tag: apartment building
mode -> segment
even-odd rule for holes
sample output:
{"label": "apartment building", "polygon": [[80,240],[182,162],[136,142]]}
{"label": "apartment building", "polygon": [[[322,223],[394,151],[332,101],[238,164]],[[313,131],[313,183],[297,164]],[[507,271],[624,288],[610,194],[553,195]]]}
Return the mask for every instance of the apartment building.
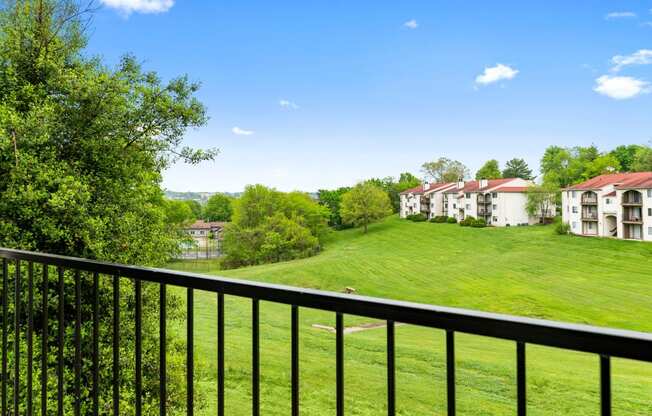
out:
{"label": "apartment building", "polygon": [[579,235],[609,237],[634,240],[652,241],[652,172],[639,172],[637,173],[623,173],[602,175],[592,179],[564,189],[562,193],[562,217],[564,222],[570,225],[571,233]]}
{"label": "apartment building", "polygon": [[[501,226],[530,225],[540,222],[540,215],[530,216],[526,209],[528,188],[534,182],[518,178],[505,178],[501,179],[465,181],[421,186],[401,193],[401,217],[421,212],[429,218],[444,215],[455,218],[459,221],[469,216],[484,219],[488,225]],[[546,217],[554,217],[555,209],[551,207],[550,212],[546,213]]]}

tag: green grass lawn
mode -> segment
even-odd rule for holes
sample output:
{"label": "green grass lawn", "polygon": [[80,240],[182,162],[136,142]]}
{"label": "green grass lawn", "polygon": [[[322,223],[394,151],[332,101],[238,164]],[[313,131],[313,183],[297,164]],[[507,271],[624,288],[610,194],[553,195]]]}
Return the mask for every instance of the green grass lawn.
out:
{"label": "green grass lawn", "polygon": [[[652,328],[652,244],[554,235],[551,227],[524,227],[475,229],[446,224],[414,223],[392,218],[372,226],[366,236],[356,229],[333,233],[323,253],[315,257],[289,262],[220,272],[214,261],[173,262],[169,268],[335,291],[353,286],[358,294],[651,332]],[[531,415],[569,414],[578,415],[599,415],[598,356],[528,345],[528,402]],[[456,336],[457,356],[458,413],[472,415],[510,415],[515,413],[515,343],[462,334]],[[404,415],[446,414],[444,332],[412,326],[397,326],[397,413]],[[335,334],[311,327],[315,324],[334,325],[334,314],[302,309],[300,318],[301,356],[301,404],[303,415],[332,415],[335,408]],[[385,331],[381,328],[345,335],[345,390],[347,415],[379,415],[385,413]],[[288,415],[290,408],[290,307],[262,302],[261,307],[261,403],[263,415]],[[226,315],[227,415],[250,415],[250,301],[227,296]],[[195,311],[196,377],[200,414],[215,414],[216,390],[216,295],[197,291]],[[613,359],[614,415],[652,415],[652,365]],[[370,321],[359,317],[345,317],[346,326]],[[180,322],[171,329],[183,336],[184,324]]]}

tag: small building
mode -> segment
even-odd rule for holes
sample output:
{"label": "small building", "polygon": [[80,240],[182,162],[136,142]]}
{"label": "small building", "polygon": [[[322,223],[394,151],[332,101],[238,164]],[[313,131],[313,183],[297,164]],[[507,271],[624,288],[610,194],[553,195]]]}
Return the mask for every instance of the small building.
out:
{"label": "small building", "polygon": [[602,175],[576,185],[566,188],[562,192],[562,218],[565,223],[569,224],[571,233],[579,235],[607,237],[634,240],[652,241],[652,172],[638,172],[636,173],[622,173]]}
{"label": "small building", "polygon": [[221,249],[222,232],[227,222],[207,222],[202,220],[198,220],[183,229],[193,239],[192,243],[184,244],[182,252],[182,258],[205,258],[216,257],[220,255]]}
{"label": "small building", "polygon": [[400,205],[399,214],[402,219],[410,215],[422,213],[429,219],[440,215],[446,215],[444,211],[444,203],[443,194],[446,190],[455,186],[455,183],[433,183],[425,182],[417,187],[409,189],[400,193]]}

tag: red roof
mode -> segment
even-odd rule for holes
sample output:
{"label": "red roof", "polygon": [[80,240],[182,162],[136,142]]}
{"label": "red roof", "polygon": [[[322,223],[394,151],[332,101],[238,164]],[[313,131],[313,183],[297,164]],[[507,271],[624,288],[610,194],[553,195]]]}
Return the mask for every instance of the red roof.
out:
{"label": "red roof", "polygon": [[467,192],[478,192],[492,188],[502,185],[518,178],[503,178],[501,179],[492,179],[487,181],[488,185],[484,187],[480,187],[481,181],[476,180],[467,182],[464,187],[461,191],[466,193]]}
{"label": "red roof", "polygon": [[424,185],[422,184],[418,186],[404,191],[399,194],[401,195],[413,193],[411,194],[422,194],[425,192],[430,192],[442,189],[454,184],[455,183],[431,183],[428,188],[424,192]]}
{"label": "red roof", "polygon": [[187,227],[187,229],[204,229],[223,228],[226,223],[217,221],[212,222],[208,222],[201,220],[197,220],[192,224]]}
{"label": "red roof", "polygon": [[617,195],[617,193],[615,190],[607,194],[603,195],[603,197],[612,197]]}
{"label": "red roof", "polygon": [[503,186],[505,187],[499,187],[495,189],[491,190],[495,192],[512,193],[523,193],[528,191],[529,187],[525,186],[511,186],[513,187],[507,186]]}
{"label": "red roof", "polygon": [[620,189],[637,188],[652,188],[652,172],[638,172],[634,173],[621,173],[601,175],[581,183],[571,186],[565,189],[572,190],[591,190],[600,189],[612,185]]}

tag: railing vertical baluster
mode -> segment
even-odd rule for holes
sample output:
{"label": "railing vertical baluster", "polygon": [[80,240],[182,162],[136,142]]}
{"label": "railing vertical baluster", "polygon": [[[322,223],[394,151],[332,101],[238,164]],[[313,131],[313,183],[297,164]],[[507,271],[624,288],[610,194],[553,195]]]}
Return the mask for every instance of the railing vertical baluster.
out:
{"label": "railing vertical baluster", "polygon": [[388,398],[387,396],[388,415],[391,416],[395,415],[395,328],[394,321],[389,320],[387,323],[387,378]]}
{"label": "railing vertical baluster", "polygon": [[218,411],[218,416],[224,416],[224,348],[224,295],[218,292],[217,297],[217,340],[218,346],[217,350],[218,369],[217,379],[218,387],[217,385],[218,393],[217,401]]}
{"label": "railing vertical baluster", "polygon": [[135,283],[135,395],[135,412],[136,416],[141,416],[142,412],[142,284],[141,280],[136,279],[134,285]]}
{"label": "railing vertical baluster", "polygon": [[113,400],[113,410],[114,416],[119,416],[120,408],[119,398],[120,388],[120,353],[119,349],[120,339],[120,278],[118,274],[113,277]]}
{"label": "railing vertical baluster", "polygon": [[47,416],[47,405],[48,399],[47,395],[48,375],[48,363],[49,347],[48,349],[49,333],[48,329],[49,321],[49,298],[48,294],[49,290],[49,268],[47,264],[43,264],[42,311],[43,315],[43,319],[41,355],[41,412],[42,416]]}
{"label": "railing vertical baluster", "polygon": [[93,370],[92,389],[93,393],[92,402],[93,416],[99,416],[99,324],[100,320],[99,313],[99,275],[96,271],[93,275],[93,332],[92,336],[93,348],[93,364],[92,362]]}
{"label": "railing vertical baluster", "polygon": [[16,260],[15,265],[14,296],[14,363],[13,398],[13,411],[16,416],[19,414],[20,396],[20,334],[21,294],[21,272],[20,268],[21,264],[20,260]]}
{"label": "railing vertical baluster", "polygon": [[28,262],[28,324],[27,335],[27,374],[26,383],[27,387],[26,391],[27,397],[27,403],[26,416],[32,416],[33,412],[32,408],[33,404],[33,364],[32,366],[33,358],[33,303],[34,299],[33,286],[33,282],[34,266],[33,262]]}
{"label": "railing vertical baluster", "polygon": [[344,352],[343,325],[343,316],[339,311],[336,315],[336,416],[344,416],[344,373],[343,356]]}
{"label": "railing vertical baluster", "polygon": [[57,390],[57,414],[60,416],[64,416],[64,366],[64,338],[65,334],[64,321],[64,307],[65,301],[64,282],[64,270],[62,267],[58,267],[58,345],[57,382],[58,389]]}
{"label": "railing vertical baluster", "polygon": [[160,416],[166,416],[167,392],[167,376],[166,353],[166,309],[167,304],[166,285],[162,283],[159,289],[159,304],[160,308],[159,331],[159,390],[160,410],[159,412]]}
{"label": "railing vertical baluster", "polygon": [[259,303],[258,299],[252,299],[252,416],[259,416],[260,410],[260,394],[259,385],[260,367],[259,344]]}
{"label": "railing vertical baluster", "polygon": [[2,327],[2,386],[1,390],[2,402],[2,415],[7,415],[7,386],[6,384],[8,376],[7,367],[7,340],[8,324],[7,320],[8,308],[7,306],[8,298],[7,292],[8,288],[8,263],[6,259],[3,259],[3,276],[2,299],[3,318]]}
{"label": "railing vertical baluster", "polygon": [[76,313],[74,334],[75,332],[75,352],[74,369],[75,397],[74,416],[80,416],[81,404],[81,321],[82,317],[81,310],[81,280],[80,271],[76,270],[74,275],[75,281],[75,309]]}
{"label": "railing vertical baluster", "polygon": [[525,416],[527,411],[527,401],[526,378],[526,350],[525,343],[521,342],[517,342],[517,416]]}
{"label": "railing vertical baluster", "polygon": [[194,387],[193,383],[194,375],[194,298],[194,292],[192,288],[188,288],[187,291],[187,367],[187,415],[192,416],[194,412]]}
{"label": "railing vertical baluster", "polygon": [[292,399],[292,416],[299,416],[299,372],[299,317],[298,308],[296,305],[292,305],[291,310],[291,371]]}
{"label": "railing vertical baluster", "polygon": [[455,382],[455,349],[454,332],[450,330],[446,330],[446,351],[447,373],[447,412],[448,416],[454,416],[456,412]]}
{"label": "railing vertical baluster", "polygon": [[600,391],[601,393],[601,416],[611,416],[612,412],[611,403],[611,379],[610,356],[600,356],[600,383],[601,387]]}

